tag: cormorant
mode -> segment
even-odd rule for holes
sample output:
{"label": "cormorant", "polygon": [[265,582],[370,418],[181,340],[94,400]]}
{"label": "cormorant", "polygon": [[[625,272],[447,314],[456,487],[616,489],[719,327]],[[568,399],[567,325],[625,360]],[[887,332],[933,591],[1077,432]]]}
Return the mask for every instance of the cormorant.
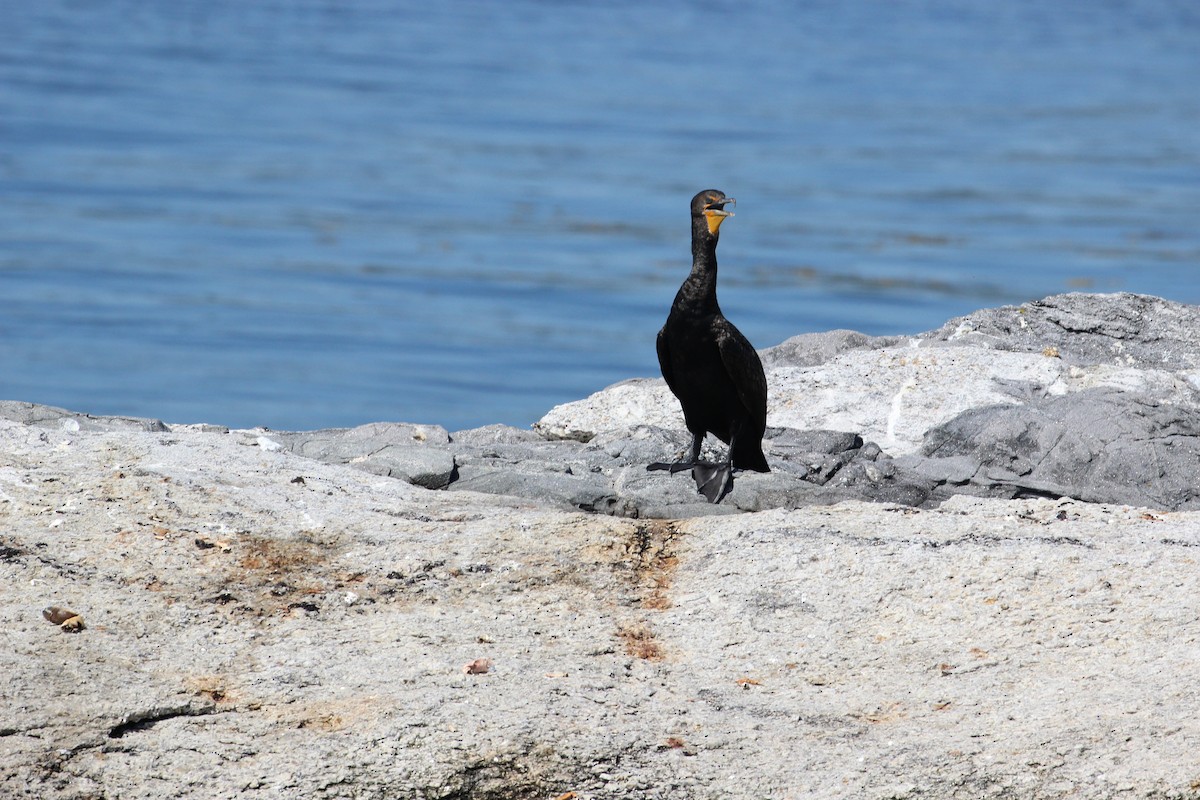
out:
{"label": "cormorant", "polygon": [[[691,200],[693,267],[676,295],[668,317],[657,337],[657,352],[662,373],[670,389],[680,401],[686,426],[694,436],[688,460],[674,463],[651,463],[647,469],[675,472],[690,468],[698,489],[711,502],[718,503],[732,487],[732,469],[770,472],[761,444],[766,424],[767,385],[761,361],[748,339],[722,315],[716,296],[717,267],[716,252],[719,227],[730,214],[723,206],[737,202],[719,190],[703,190]],[[712,463],[699,461],[702,442],[709,431],[729,446],[725,462]]]}

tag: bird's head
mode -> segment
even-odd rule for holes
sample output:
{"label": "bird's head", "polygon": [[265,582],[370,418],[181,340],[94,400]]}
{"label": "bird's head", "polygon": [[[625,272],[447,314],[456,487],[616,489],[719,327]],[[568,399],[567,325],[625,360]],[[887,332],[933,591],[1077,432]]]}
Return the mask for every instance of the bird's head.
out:
{"label": "bird's head", "polygon": [[727,196],[719,190],[709,189],[700,192],[694,196],[691,205],[691,213],[693,218],[705,218],[709,234],[716,236],[723,221],[734,214],[723,209],[726,204],[736,204],[736,200]]}

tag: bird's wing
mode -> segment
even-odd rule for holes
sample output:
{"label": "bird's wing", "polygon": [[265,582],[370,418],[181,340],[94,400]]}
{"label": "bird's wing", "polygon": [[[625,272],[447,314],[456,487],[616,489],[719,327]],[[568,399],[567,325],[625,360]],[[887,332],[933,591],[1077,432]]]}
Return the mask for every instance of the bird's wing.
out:
{"label": "bird's wing", "polygon": [[722,361],[726,370],[738,391],[739,398],[749,413],[761,423],[765,425],[766,416],[767,386],[764,369],[757,353],[746,337],[731,323],[721,317],[717,324],[717,341]]}
{"label": "bird's wing", "polygon": [[657,353],[661,371],[666,382],[671,391],[678,396],[671,363],[666,331],[665,327],[658,332],[656,343]]}

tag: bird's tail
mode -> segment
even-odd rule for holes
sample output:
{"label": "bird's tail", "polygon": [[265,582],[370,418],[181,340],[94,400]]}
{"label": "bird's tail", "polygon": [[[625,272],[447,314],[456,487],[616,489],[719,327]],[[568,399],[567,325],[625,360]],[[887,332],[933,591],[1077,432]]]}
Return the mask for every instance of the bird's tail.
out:
{"label": "bird's tail", "polygon": [[731,451],[730,456],[731,463],[735,468],[761,472],[771,472],[770,468],[763,453],[760,445],[756,447],[739,447],[736,452]]}

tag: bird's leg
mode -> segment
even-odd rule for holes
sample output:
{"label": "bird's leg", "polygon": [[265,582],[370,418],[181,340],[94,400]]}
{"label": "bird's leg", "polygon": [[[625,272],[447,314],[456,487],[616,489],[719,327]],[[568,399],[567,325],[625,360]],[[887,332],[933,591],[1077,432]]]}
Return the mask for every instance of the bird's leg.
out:
{"label": "bird's leg", "polygon": [[705,434],[706,433],[702,432],[698,434],[694,433],[693,438],[690,455],[686,461],[666,462],[656,462],[652,463],[647,466],[647,471],[662,470],[667,470],[672,474],[692,468],[699,462],[699,457]]}
{"label": "bird's leg", "polygon": [[693,443],[687,460],[669,463],[665,462],[655,462],[648,465],[647,470],[666,470],[673,474],[690,469],[698,491],[703,494],[710,503],[718,503],[732,489],[733,481],[731,460],[733,445],[736,440],[736,433],[730,438],[730,449],[725,461],[717,463],[700,461],[700,454],[705,433],[693,434]]}

